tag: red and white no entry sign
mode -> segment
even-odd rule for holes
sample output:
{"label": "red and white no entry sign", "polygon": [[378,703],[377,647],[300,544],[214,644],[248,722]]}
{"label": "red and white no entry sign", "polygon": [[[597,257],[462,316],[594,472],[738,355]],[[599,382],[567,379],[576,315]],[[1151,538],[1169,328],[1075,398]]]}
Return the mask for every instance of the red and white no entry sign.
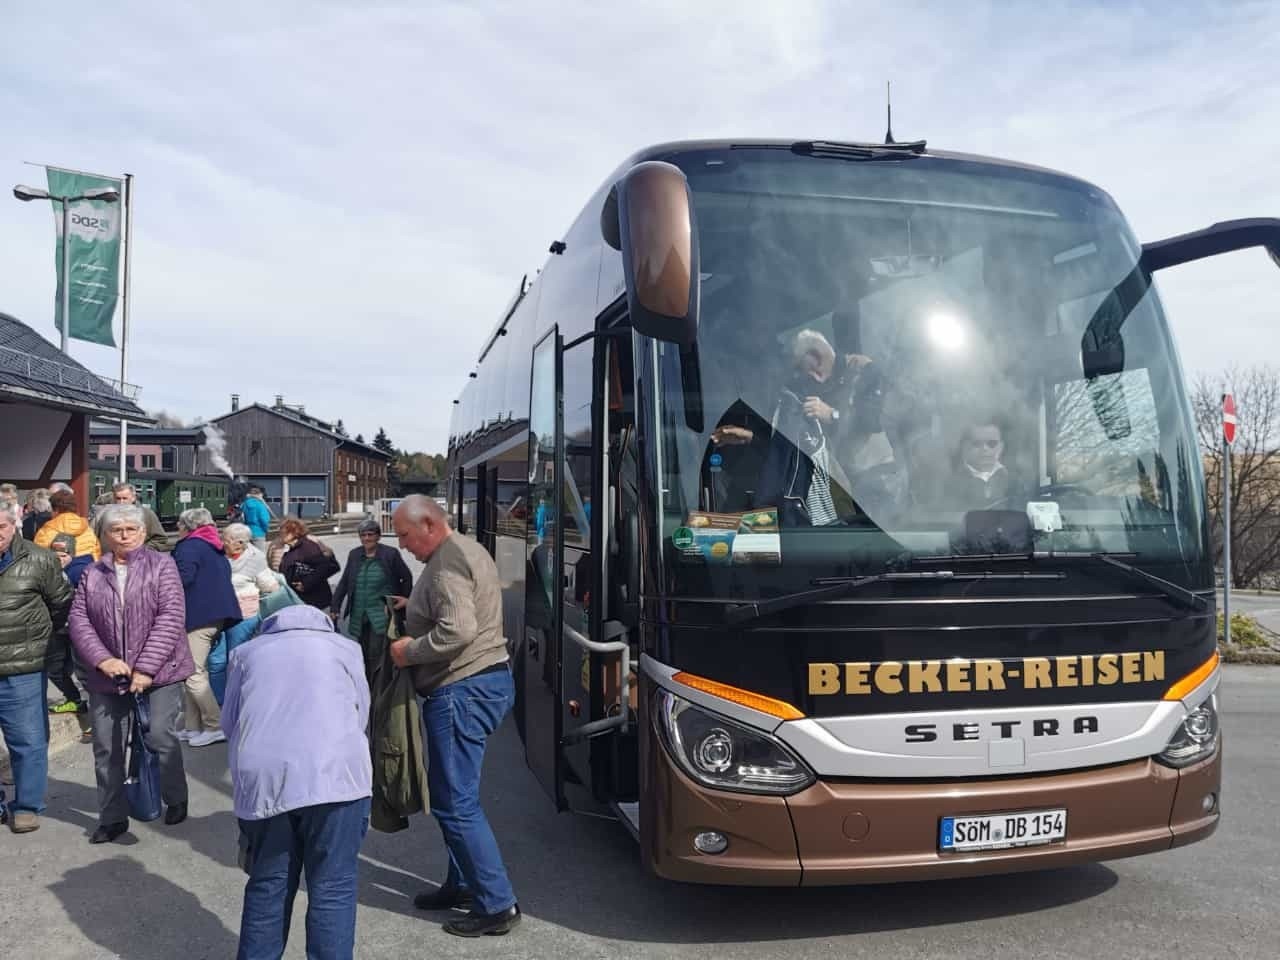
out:
{"label": "red and white no entry sign", "polygon": [[1235,438],[1237,421],[1236,408],[1233,396],[1229,393],[1223,395],[1222,405],[1223,427],[1223,434],[1225,442],[1229,445],[1233,443]]}

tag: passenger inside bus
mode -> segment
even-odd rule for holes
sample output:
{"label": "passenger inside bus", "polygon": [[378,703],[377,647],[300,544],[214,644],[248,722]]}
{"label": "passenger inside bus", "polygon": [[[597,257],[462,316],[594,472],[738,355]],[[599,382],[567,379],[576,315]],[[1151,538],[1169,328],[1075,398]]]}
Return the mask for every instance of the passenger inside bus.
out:
{"label": "passenger inside bus", "polygon": [[[880,424],[882,393],[881,372],[869,357],[856,353],[837,353],[825,333],[807,328],[781,338],[786,347],[783,361],[773,378],[766,375],[771,365],[757,356],[736,365],[726,362],[733,352],[707,359],[714,369],[704,381],[719,387],[746,375],[752,382],[740,384],[741,393],[731,399],[707,395],[713,405],[728,401],[712,432],[703,459],[703,506],[716,511],[739,511],[756,507],[780,507],[786,525],[833,525],[860,511],[853,491],[881,500],[886,496],[884,481],[894,470],[870,475],[871,468],[893,467],[893,452]],[[760,395],[762,382],[782,380],[766,410],[768,418],[741,394]],[[771,331],[768,339],[778,343],[777,333]]]}
{"label": "passenger inside bus", "polygon": [[994,417],[976,419],[964,428],[956,451],[956,462],[949,485],[948,497],[958,510],[982,509],[995,503],[1009,501],[1016,488],[1009,471],[1002,461],[1004,450],[1004,430]]}
{"label": "passenger inside bus", "polygon": [[749,403],[739,397],[730,403],[715,425],[703,461],[703,488],[708,494],[707,509],[718,511],[745,511],[754,505],[757,482],[768,454],[770,425]]}
{"label": "passenger inside bus", "polygon": [[750,308],[751,297],[765,293],[745,278],[730,301],[722,291],[718,303],[714,297],[707,311],[707,328],[721,333],[707,342],[717,342],[717,350],[700,350],[698,356],[703,404],[711,431],[702,454],[699,489],[702,508],[719,511],[744,511],[755,505],[756,486],[768,454],[773,393],[768,386],[779,376],[775,326],[765,312]]}
{"label": "passenger inside bus", "polygon": [[816,330],[802,329],[790,339],[791,376],[781,389],[774,413],[769,452],[757,491],[757,506],[778,506],[783,525],[831,526],[855,511],[849,492],[854,487],[849,478],[861,465],[855,456],[866,444],[866,431],[855,402],[860,380],[873,378],[871,359],[857,354],[838,356],[826,337]]}

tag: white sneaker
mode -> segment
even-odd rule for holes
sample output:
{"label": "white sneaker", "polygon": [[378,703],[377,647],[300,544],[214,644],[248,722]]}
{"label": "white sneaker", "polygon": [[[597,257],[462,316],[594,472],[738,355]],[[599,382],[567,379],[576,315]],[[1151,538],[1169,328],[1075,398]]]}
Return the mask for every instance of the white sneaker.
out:
{"label": "white sneaker", "polygon": [[185,729],[176,730],[176,737],[181,742],[189,742],[194,735],[192,732]]}
{"label": "white sneaker", "polygon": [[204,747],[221,742],[225,742],[226,738],[224,732],[220,729],[209,731],[204,731],[191,736],[188,742],[193,747]]}

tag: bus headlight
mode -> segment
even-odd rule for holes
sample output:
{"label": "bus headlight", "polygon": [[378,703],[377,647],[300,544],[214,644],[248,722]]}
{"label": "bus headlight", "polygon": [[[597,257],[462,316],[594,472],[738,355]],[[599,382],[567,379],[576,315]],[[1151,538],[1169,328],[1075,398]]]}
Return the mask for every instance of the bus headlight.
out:
{"label": "bus headlight", "polygon": [[743,792],[783,795],[793,794],[813,783],[816,778],[803,762],[775,738],[703,709],[661,688],[656,695],[660,727],[667,749],[684,772],[699,783],[712,788]]}
{"label": "bus headlight", "polygon": [[1156,759],[1165,765],[1176,768],[1182,768],[1208,758],[1218,749],[1219,725],[1215,692],[1189,714],[1178,727],[1165,749]]}

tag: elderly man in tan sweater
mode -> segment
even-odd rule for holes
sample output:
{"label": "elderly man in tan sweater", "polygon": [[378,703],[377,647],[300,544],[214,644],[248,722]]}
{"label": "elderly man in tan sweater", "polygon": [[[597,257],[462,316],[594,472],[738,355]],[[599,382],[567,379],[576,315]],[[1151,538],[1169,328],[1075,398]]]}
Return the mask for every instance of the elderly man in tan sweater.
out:
{"label": "elderly man in tan sweater", "polygon": [[426,565],[414,586],[406,609],[406,636],[392,645],[389,652],[398,668],[412,668],[415,686],[421,698],[427,753],[431,812],[440,824],[450,858],[448,875],[440,888],[415,897],[415,905],[425,910],[469,906],[467,915],[444,923],[445,932],[468,937],[506,933],[520,920],[520,911],[494,836],[478,800],[485,744],[512,706],[515,695],[502,626],[501,592],[494,560],[478,542],[454,534],[440,505],[423,495],[406,496],[392,517],[399,544]]}

